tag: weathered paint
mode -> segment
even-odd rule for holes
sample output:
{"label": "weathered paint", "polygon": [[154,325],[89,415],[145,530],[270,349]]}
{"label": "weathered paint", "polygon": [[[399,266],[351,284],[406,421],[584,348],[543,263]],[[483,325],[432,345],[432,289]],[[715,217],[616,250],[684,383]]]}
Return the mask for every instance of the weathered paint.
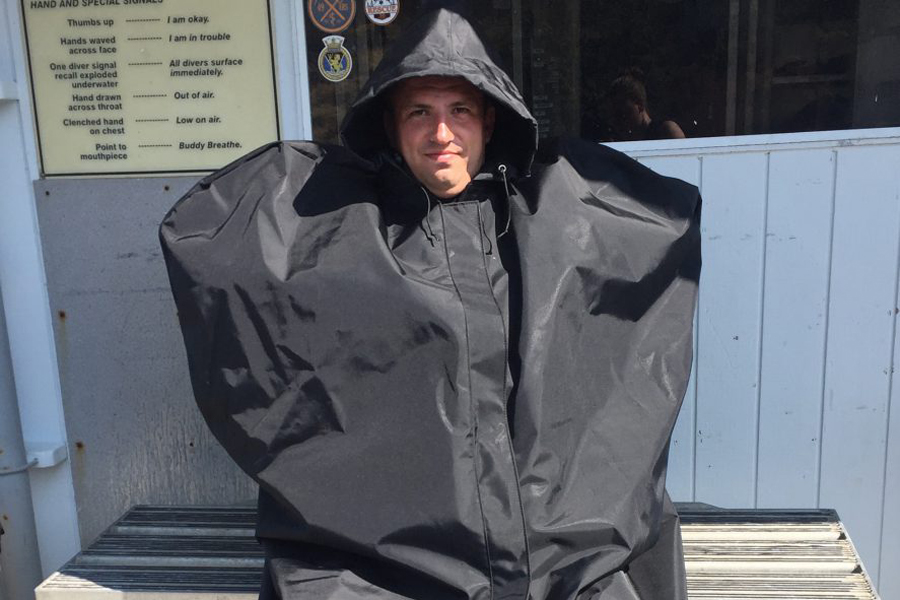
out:
{"label": "weathered paint", "polygon": [[[693,368],[681,410],[672,437],[670,448],[670,463],[667,477],[669,494],[688,502],[694,499],[696,442],[695,438],[696,424],[697,388],[696,375],[697,371],[698,343],[697,332],[698,322],[695,318]],[[644,165],[664,175],[678,178],[700,187],[702,182],[702,156],[675,156],[673,157],[649,157],[639,159]]]}
{"label": "weathered paint", "polygon": [[821,412],[830,257],[835,153],[830,149],[781,150],[769,154],[768,191],[768,216],[766,228],[765,294],[763,300],[760,413],[757,506],[769,508],[792,506],[817,506],[818,497]]}
{"label": "weathered paint", "polygon": [[[66,434],[44,273],[30,181],[36,176],[30,107],[22,46],[14,43],[20,32],[19,3],[14,0],[4,0],[0,10],[0,80],[15,83],[18,100],[0,101],[0,278],[5,295],[5,313],[19,409],[26,448],[33,442],[59,446],[65,444]],[[79,549],[76,507],[69,464],[65,462],[51,468],[31,469],[29,478],[33,501],[42,571],[46,576]]]}
{"label": "weathered paint", "polygon": [[898,270],[897,253],[900,219],[900,168],[900,146],[885,148],[838,149],[835,185],[835,208],[823,414],[820,505],[834,507],[852,527],[852,536],[872,575],[877,579],[883,505],[883,493],[890,393],[896,283]]}
{"label": "weathered paint", "polygon": [[155,179],[47,180],[35,184],[56,340],[81,538],[89,542],[115,518],[135,503],[223,504],[254,500],[255,485],[238,471],[208,432],[194,404],[186,370],[186,360],[157,237],[157,227],[165,212],[197,178]]}
{"label": "weathered paint", "polygon": [[[673,440],[669,488],[675,500],[692,500],[730,506],[787,507],[832,507],[838,509],[884,598],[900,596],[900,576],[892,566],[900,564],[900,398],[894,376],[898,363],[897,319],[900,261],[900,128],[860,132],[838,132],[700,140],[623,144],[617,146],[665,174],[685,173],[684,161],[701,160],[704,203],[704,269],[701,282],[696,363],[697,389],[689,391]],[[757,418],[753,398],[746,388],[759,385]],[[687,435],[693,438],[694,456],[682,449]],[[749,335],[747,347],[726,345],[729,333],[735,345]],[[697,393],[692,413],[691,394]]]}
{"label": "weathered paint", "polygon": [[[881,532],[879,564],[880,586],[885,593],[885,598],[900,596],[900,571],[897,567],[900,563],[900,510],[896,509],[900,506],[900,381],[896,375],[900,370],[900,336],[898,330],[898,313],[900,313],[900,276],[898,278],[894,302],[893,351],[891,365],[891,392],[889,408],[889,427],[885,461],[885,487],[881,504],[883,512],[883,521]],[[900,244],[898,244],[898,263],[900,263]],[[900,192],[895,199],[900,204]]]}
{"label": "weathered paint", "polygon": [[[760,321],[765,241],[764,231],[767,183],[765,178],[746,178],[746,173],[766,173],[767,154],[754,154],[708,156],[703,158],[703,183],[704,205],[702,220],[704,262],[698,319],[699,345],[697,368],[697,391],[695,484],[696,498],[718,506],[754,507],[759,384]],[[723,478],[730,479],[732,485],[720,485]]]}

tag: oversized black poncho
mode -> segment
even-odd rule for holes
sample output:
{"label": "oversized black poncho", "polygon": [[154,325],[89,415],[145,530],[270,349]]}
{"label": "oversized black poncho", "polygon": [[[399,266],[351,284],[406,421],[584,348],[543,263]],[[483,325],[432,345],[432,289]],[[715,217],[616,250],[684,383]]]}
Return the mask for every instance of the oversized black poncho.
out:
{"label": "oversized black poncho", "polygon": [[[263,596],[317,600],[544,600],[682,600],[686,594],[677,516],[664,490],[668,443],[690,374],[693,313],[699,273],[699,198],[695,187],[662,176],[601,145],[563,140],[536,159],[536,125],[514,84],[492,59],[466,20],[444,9],[422,18],[386,56],[349,112],[342,131],[344,147],[304,142],[275,143],[257,150],[199,182],[165,217],[160,235],[184,335],[195,397],[209,426],[237,463],[260,483],[258,534],[269,555]],[[400,79],[428,75],[464,77],[486,94],[498,112],[484,170],[461,196],[437,203],[392,154],[382,128],[383,93]]]}

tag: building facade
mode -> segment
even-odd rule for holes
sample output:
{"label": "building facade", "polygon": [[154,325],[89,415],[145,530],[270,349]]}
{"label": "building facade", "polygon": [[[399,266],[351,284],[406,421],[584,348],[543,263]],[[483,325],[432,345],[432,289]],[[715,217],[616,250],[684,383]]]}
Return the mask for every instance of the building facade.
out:
{"label": "building facade", "polygon": [[[697,318],[694,374],[672,442],[668,487],[674,499],[734,507],[829,507],[839,511],[883,597],[900,596],[900,510],[900,387],[894,377],[900,354],[897,334],[900,243],[900,5],[888,1],[660,0],[629,3],[487,0],[465,6],[505,62],[538,119],[543,137],[574,135],[613,145],[658,171],[699,185],[704,198],[704,269]],[[29,475],[40,566],[48,575],[132,505],[142,503],[224,504],[254,501],[254,483],[236,470],[206,430],[192,402],[185,359],[155,231],[162,215],[202,174],[251,148],[224,147],[198,161],[179,143],[237,143],[260,136],[335,142],[342,116],[390,42],[396,39],[429,2],[335,2],[335,12],[304,0],[253,0],[235,26],[232,3],[201,0],[68,6],[3,0],[0,28],[0,281],[11,365],[0,374],[15,385],[3,403],[15,406],[32,466]],[[117,47],[116,69],[125,107],[108,109],[130,132],[107,134],[132,152],[143,137],[171,130],[177,141],[142,163],[96,166],[97,157],[119,150],[68,151],[92,125],[58,126],[75,107],[98,106],[101,88],[71,89],[56,110],[54,87],[40,88],[54,64],[72,66],[51,54],[83,47]],[[220,128],[178,129],[177,119],[194,118],[180,105],[158,111],[159,123],[142,124],[127,105],[141,81],[127,62],[126,52],[155,52],[145,37],[170,45],[164,73],[173,102],[182,82],[213,68],[253,85],[183,85],[184,93],[216,93],[222,101]],[[653,120],[676,122],[686,139],[636,139],[647,133],[621,114],[638,103]],[[104,13],[119,25],[131,18],[148,33],[101,32]],[[265,24],[265,30],[231,48],[253,21]],[[240,100],[242,87],[266,88],[260,98]],[[230,136],[245,119],[257,130]],[[161,19],[155,34],[142,19]],[[253,58],[265,66],[240,72]]]}

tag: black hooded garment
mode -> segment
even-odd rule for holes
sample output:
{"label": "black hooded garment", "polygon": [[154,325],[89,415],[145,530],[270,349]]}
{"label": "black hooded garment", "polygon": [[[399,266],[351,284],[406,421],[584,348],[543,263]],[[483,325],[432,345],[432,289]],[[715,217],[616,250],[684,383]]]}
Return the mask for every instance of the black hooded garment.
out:
{"label": "black hooded garment", "polygon": [[[164,218],[161,237],[184,338],[196,400],[212,431],[238,464],[260,483],[258,535],[268,553],[262,597],[311,600],[637,600],[686,598],[678,518],[665,491],[668,443],[688,381],[692,352],[692,323],[699,271],[699,199],[696,187],[659,175],[601,144],[562,141],[536,159],[536,124],[511,80],[495,63],[467,21],[443,9],[417,21],[379,65],[345,120],[342,147],[306,142],[282,142],[263,147],[200,181]],[[462,195],[443,203],[430,196],[390,150],[383,129],[384,91],[402,78],[427,75],[464,77],[487,95],[498,114],[484,169]]]}

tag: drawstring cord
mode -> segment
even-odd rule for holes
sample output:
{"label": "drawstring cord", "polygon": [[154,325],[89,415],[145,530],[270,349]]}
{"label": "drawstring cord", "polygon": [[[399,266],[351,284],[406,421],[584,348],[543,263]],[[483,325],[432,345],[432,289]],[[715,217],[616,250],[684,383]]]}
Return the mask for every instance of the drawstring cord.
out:
{"label": "drawstring cord", "polygon": [[433,247],[435,247],[435,236],[432,228],[430,224],[430,207],[431,205],[430,198],[427,192],[424,188],[420,188],[425,196],[425,207],[426,209],[424,221],[425,226],[423,227],[426,237]]}
{"label": "drawstring cord", "polygon": [[[506,203],[507,217],[504,230],[498,234],[496,239],[498,240],[508,233],[511,225],[511,199],[507,175],[507,169],[506,165],[501,163],[496,170],[502,175],[507,204]],[[481,219],[481,214],[479,208],[479,217],[484,237],[488,244],[488,248],[485,255],[493,255],[493,246],[491,239],[486,230],[486,226],[483,219]]]}
{"label": "drawstring cord", "polygon": [[482,233],[483,234],[482,239],[487,242],[487,249],[484,254],[490,256],[493,254],[493,245],[491,241],[491,238],[487,231],[486,225],[484,219],[482,215],[481,207],[479,205],[477,209],[479,221]]}
{"label": "drawstring cord", "polygon": [[[503,231],[496,236],[498,240],[508,233],[511,225],[511,199],[507,175],[507,168],[505,164],[499,164],[498,170],[503,179],[504,188],[507,201],[507,217],[505,227]],[[430,244],[434,247],[436,238],[430,223],[430,216],[431,202],[429,194],[424,188],[420,188],[424,195],[425,201],[425,214],[423,230]],[[479,210],[479,218],[483,235],[488,243],[487,255],[491,255],[493,251],[493,246],[490,240],[484,221],[480,216],[480,208]]]}
{"label": "drawstring cord", "polygon": [[509,231],[511,223],[511,215],[512,209],[507,176],[507,168],[505,164],[499,164],[498,170],[501,174],[503,178],[504,187],[507,200],[507,221],[504,229],[497,237],[498,240]]}

